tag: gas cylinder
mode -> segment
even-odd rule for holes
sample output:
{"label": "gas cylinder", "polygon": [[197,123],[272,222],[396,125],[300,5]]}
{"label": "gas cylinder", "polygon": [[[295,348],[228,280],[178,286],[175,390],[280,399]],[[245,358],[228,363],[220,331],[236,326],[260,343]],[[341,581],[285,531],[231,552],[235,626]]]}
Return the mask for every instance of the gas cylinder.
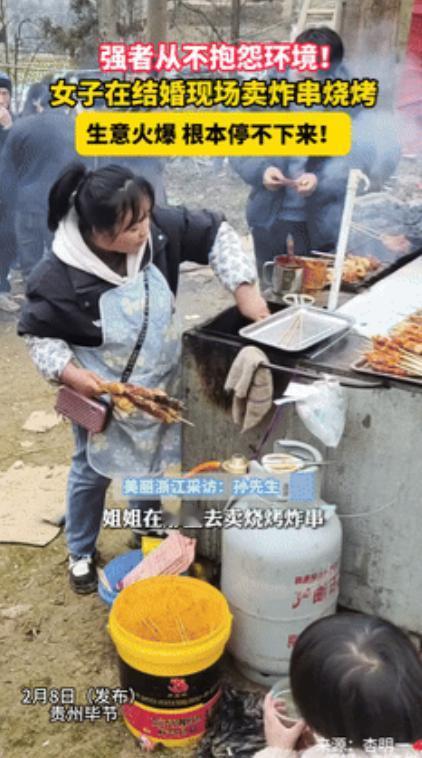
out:
{"label": "gas cylinder", "polygon": [[[300,441],[282,441],[275,442],[274,453],[285,453],[289,463],[282,472],[278,464],[272,469],[272,456],[264,456],[261,463],[255,462],[250,469],[250,475],[268,478],[275,469],[281,481],[281,493],[272,499],[256,495],[246,495],[230,505],[236,513],[235,526],[223,530],[221,588],[227,599],[234,618],[232,635],[229,646],[238,667],[246,677],[260,684],[271,685],[277,680],[287,677],[291,653],[297,637],[310,623],[325,615],[335,612],[338,597],[342,536],[341,525],[334,506],[326,503],[320,498],[322,459],[318,450]],[[291,497],[293,492],[299,493],[303,491],[303,501]],[[292,471],[291,459],[298,461],[296,470]],[[310,494],[310,482],[314,486]]]}

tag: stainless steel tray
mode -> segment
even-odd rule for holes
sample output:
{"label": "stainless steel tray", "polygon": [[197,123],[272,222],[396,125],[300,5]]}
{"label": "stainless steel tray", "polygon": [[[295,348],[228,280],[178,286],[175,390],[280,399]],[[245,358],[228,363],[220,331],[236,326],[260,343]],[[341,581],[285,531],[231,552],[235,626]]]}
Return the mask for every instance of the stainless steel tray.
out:
{"label": "stainless steel tray", "polygon": [[261,321],[247,326],[239,330],[239,335],[243,337],[268,346],[292,353],[300,352],[324,340],[351,328],[354,322],[351,318],[342,314],[334,313],[310,306],[292,306],[276,313]]}

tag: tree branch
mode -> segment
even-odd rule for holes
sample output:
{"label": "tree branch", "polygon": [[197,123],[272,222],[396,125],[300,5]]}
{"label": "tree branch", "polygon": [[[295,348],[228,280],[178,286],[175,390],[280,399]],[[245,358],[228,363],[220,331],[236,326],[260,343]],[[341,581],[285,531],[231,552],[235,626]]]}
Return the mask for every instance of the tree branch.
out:
{"label": "tree branch", "polygon": [[219,41],[224,42],[224,38],[218,29],[214,24],[206,13],[200,9],[192,6],[188,3],[184,2],[183,0],[179,0],[179,6],[184,8],[189,11],[198,15],[203,18],[206,23],[210,26],[212,30],[216,35]]}

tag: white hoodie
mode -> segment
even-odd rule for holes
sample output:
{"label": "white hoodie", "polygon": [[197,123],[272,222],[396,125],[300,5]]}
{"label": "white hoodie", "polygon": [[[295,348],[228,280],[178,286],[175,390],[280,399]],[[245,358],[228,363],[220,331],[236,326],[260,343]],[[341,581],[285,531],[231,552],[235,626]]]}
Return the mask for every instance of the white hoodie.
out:
{"label": "white hoodie", "polygon": [[116,286],[121,285],[138,274],[141,262],[145,252],[146,242],[142,244],[136,253],[126,254],[127,276],[122,276],[114,271],[101,260],[86,244],[79,230],[76,211],[72,208],[66,216],[60,223],[54,237],[52,247],[54,253],[63,263],[93,275]]}

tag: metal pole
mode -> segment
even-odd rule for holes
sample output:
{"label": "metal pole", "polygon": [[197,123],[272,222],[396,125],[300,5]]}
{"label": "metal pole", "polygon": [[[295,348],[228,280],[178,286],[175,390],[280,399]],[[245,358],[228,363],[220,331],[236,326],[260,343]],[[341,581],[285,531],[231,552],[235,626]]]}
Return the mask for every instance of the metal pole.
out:
{"label": "metal pole", "polygon": [[117,26],[118,5],[112,0],[97,0],[97,10],[98,18],[99,36],[100,40],[106,42],[118,41]]}
{"label": "metal pole", "polygon": [[148,15],[147,28],[148,42],[152,42],[155,46],[160,42],[167,40],[167,0],[149,0],[148,7]]}
{"label": "metal pole", "polygon": [[241,4],[240,0],[232,0],[231,19],[231,38],[233,43],[238,43],[240,35],[240,24]]}
{"label": "metal pole", "polygon": [[347,247],[354,206],[355,198],[360,182],[364,180],[366,189],[369,189],[369,181],[365,174],[359,169],[351,169],[349,173],[344,206],[337,246],[334,266],[333,279],[330,289],[328,300],[328,310],[336,310],[338,304],[343,268]]}

